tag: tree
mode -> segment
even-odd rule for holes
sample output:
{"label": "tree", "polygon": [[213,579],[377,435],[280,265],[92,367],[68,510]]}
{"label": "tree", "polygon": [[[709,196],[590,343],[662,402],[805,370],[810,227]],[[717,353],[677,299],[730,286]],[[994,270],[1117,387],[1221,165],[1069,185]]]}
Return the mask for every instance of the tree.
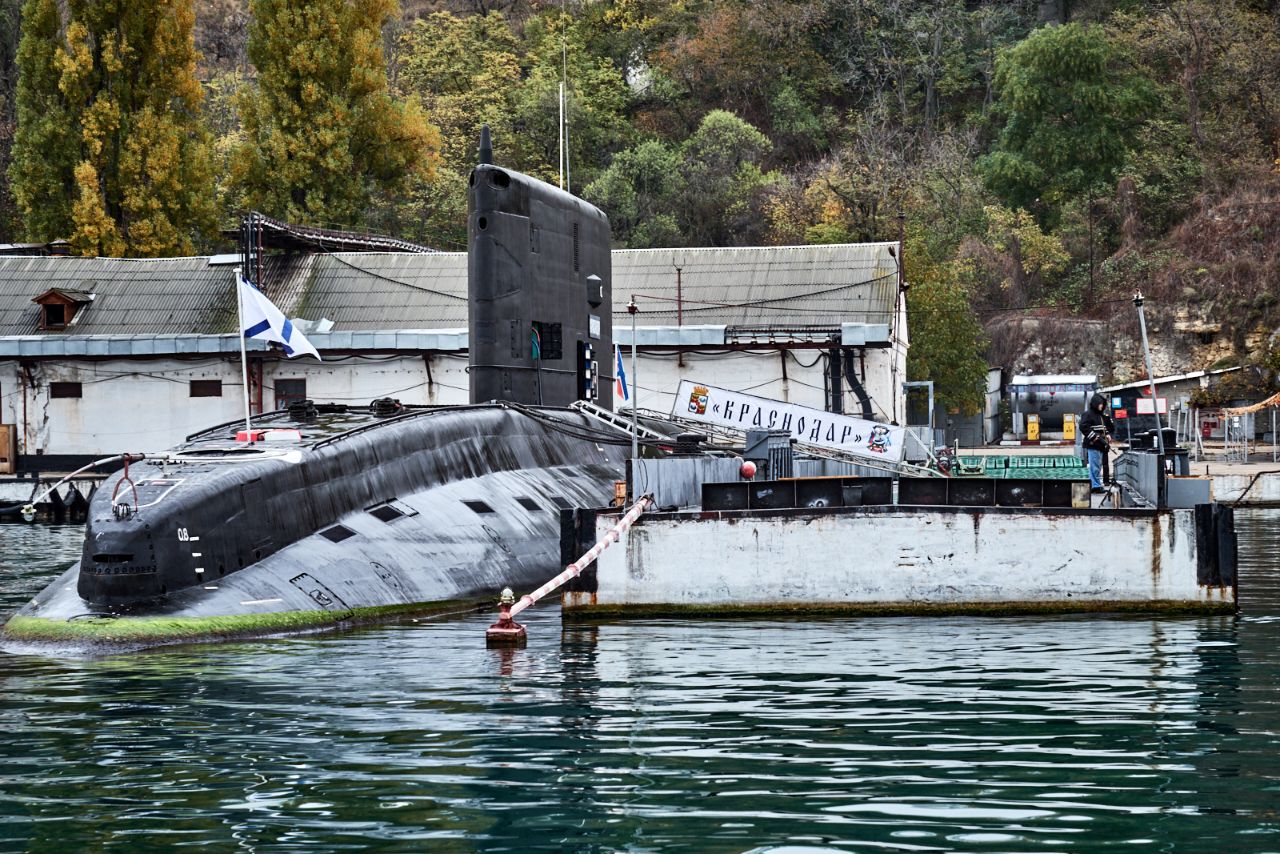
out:
{"label": "tree", "polygon": [[400,85],[405,93],[417,96],[441,134],[441,161],[456,171],[468,171],[475,160],[481,126],[489,125],[500,148],[504,162],[521,169],[525,158],[521,153],[522,138],[513,132],[513,107],[516,93],[521,85],[521,46],[505,19],[498,13],[462,18],[442,11],[414,21],[400,38]]}
{"label": "tree", "polygon": [[201,0],[197,10],[194,38],[201,65],[201,77],[207,77],[211,71],[242,71],[247,67],[246,32],[250,20],[247,0]]}
{"label": "tree", "polygon": [[933,380],[937,402],[946,409],[959,408],[965,415],[981,411],[987,366],[983,353],[986,343],[986,337],[971,306],[969,294],[958,278],[955,263],[938,263],[929,258],[922,243],[916,239],[908,242],[905,254],[907,279],[910,285],[906,300],[911,344],[907,356],[908,379],[915,381]]}
{"label": "tree", "polygon": [[1011,210],[995,205],[984,208],[988,226],[984,238],[970,237],[961,245],[955,273],[970,282],[974,291],[987,298],[1014,308],[1021,308],[1044,295],[1047,280],[1061,273],[1069,263],[1069,257],[1059,237],[1044,232],[1034,218],[1023,209]]}
{"label": "tree", "polygon": [[634,137],[626,114],[631,102],[631,93],[619,69],[608,60],[592,56],[586,49],[584,34],[576,22],[558,12],[531,20],[525,30],[527,72],[523,84],[515,95],[514,120],[531,145],[531,174],[557,181],[559,153],[558,142],[559,88],[562,78],[566,80],[566,120],[568,124],[569,189],[585,187],[603,169],[610,156],[625,147]]}
{"label": "tree", "polygon": [[645,247],[682,245],[721,246],[759,244],[770,232],[770,196],[782,188],[780,174],[762,171],[759,164],[771,149],[768,139],[751,125],[726,111],[713,111],[706,115],[696,131],[676,147],[652,140],[618,154],[601,176],[587,187],[584,195],[608,213],[616,235],[628,246]]}
{"label": "tree", "polygon": [[714,109],[704,117],[697,130],[680,146],[682,186],[676,213],[688,245],[715,246],[748,245],[758,243],[767,230],[767,221],[763,213],[766,192],[780,179],[777,174],[764,172],[760,165],[770,150],[772,144],[758,129],[729,112]]}
{"label": "tree", "polygon": [[57,0],[27,0],[22,12],[22,35],[16,58],[19,73],[16,94],[16,129],[9,172],[12,193],[28,239],[42,241],[68,237],[72,233],[71,204],[74,189],[73,174],[78,153],[76,129],[65,98],[59,88],[60,76],[57,59],[63,40],[63,25]]}
{"label": "tree", "polygon": [[396,10],[394,0],[254,0],[248,52],[258,72],[257,85],[239,101],[244,139],[232,162],[232,180],[248,205],[280,218],[321,224],[362,225],[375,188],[400,188],[412,174],[429,174],[438,155],[440,136],[414,101],[396,102],[389,96],[381,36],[382,27]]}
{"label": "tree", "polygon": [[652,51],[651,61],[666,79],[674,82],[685,94],[686,120],[716,108],[728,111],[768,133],[779,149],[779,156],[810,156],[825,146],[834,114],[819,107],[822,100],[838,91],[836,79],[816,48],[817,37],[824,29],[822,5],[816,0],[760,0],[749,3],[709,3],[693,20],[687,32],[673,33],[666,43]]}
{"label": "tree", "polygon": [[14,193],[31,235],[39,240],[65,234],[78,254],[155,256],[192,253],[197,242],[212,233],[214,221],[208,134],[200,123],[201,90],[194,74],[193,13],[190,0],[71,0],[65,33],[56,4],[31,0],[20,60],[24,81],[19,95],[20,126],[12,168]]}
{"label": "tree", "polygon": [[[1273,17],[1248,10],[1238,1],[1175,0],[1157,9],[1115,16],[1110,31],[1117,47],[1132,57],[1157,84],[1160,100],[1141,136],[1144,150],[1156,149],[1142,165],[1169,163],[1176,168],[1139,184],[1150,184],[1155,192],[1145,193],[1147,203],[1168,206],[1166,194],[1185,202],[1189,195],[1179,173],[1196,178],[1203,172],[1224,186],[1274,159],[1280,131],[1280,37]],[[1193,158],[1206,167],[1188,169],[1184,162]],[[1176,124],[1182,139],[1167,134]],[[1153,146],[1153,130],[1165,138]]]}
{"label": "tree", "polygon": [[17,54],[21,36],[19,24],[22,0],[0,0],[0,241],[14,239],[10,236],[17,231],[18,222],[9,187],[8,174],[16,123],[16,100],[18,75]]}
{"label": "tree", "polygon": [[981,162],[990,188],[1012,206],[1030,209],[1047,225],[1053,225],[1064,202],[1100,187],[1111,186],[1131,147],[1144,110],[1150,102],[1150,82],[1137,73],[1122,68],[1110,42],[1099,26],[1070,25],[1043,27],[999,57],[996,70],[997,108],[1006,120],[995,150]]}
{"label": "tree", "polygon": [[650,140],[618,154],[608,168],[584,190],[584,197],[608,213],[612,230],[619,245],[630,248],[651,248],[681,245],[681,237],[676,215],[681,178],[681,160],[678,153],[660,141]]}

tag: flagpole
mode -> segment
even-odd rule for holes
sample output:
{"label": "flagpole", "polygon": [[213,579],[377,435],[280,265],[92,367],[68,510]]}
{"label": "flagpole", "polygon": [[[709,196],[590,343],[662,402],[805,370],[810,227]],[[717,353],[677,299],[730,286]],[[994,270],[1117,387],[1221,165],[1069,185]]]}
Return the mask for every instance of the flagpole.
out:
{"label": "flagpole", "polygon": [[244,399],[245,429],[247,434],[251,429],[250,397],[248,381],[246,344],[244,332],[242,295],[239,283],[242,275],[241,267],[235,267],[235,286],[237,305],[237,333],[239,337],[242,373],[242,384]]}

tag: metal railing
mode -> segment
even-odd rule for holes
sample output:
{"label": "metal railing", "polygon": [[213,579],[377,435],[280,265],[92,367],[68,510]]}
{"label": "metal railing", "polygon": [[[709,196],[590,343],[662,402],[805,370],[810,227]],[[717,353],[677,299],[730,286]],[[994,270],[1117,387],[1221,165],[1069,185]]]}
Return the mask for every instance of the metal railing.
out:
{"label": "metal railing", "polygon": [[[928,477],[947,477],[940,472],[929,468],[908,463],[898,463],[871,458],[809,443],[797,442],[794,449],[810,456],[857,465],[889,473]],[[641,409],[639,413],[642,417],[668,421],[694,429],[719,441],[723,447],[741,448],[745,440],[745,431],[666,413],[660,413]]]}

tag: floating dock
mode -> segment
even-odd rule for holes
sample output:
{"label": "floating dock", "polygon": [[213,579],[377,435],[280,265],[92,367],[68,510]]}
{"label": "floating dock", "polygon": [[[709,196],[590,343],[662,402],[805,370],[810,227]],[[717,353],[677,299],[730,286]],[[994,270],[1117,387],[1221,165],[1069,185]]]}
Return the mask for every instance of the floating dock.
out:
{"label": "floating dock", "polygon": [[[640,461],[638,476],[659,487],[656,504],[664,506],[663,496],[690,492],[668,468],[683,463],[686,473],[702,469],[701,504],[645,514],[563,592],[565,618],[640,616],[811,613],[889,614],[1098,612],[1231,613],[1237,608],[1235,539],[1232,508],[1210,503],[1181,507],[1090,507],[1088,483],[1071,479],[1072,457],[1064,457],[1062,476],[1011,477],[1011,469],[1045,469],[1044,462],[986,460],[982,476],[942,478],[819,477],[759,482],[724,479],[725,461]],[[596,539],[617,522],[616,513],[580,511],[562,539],[569,550]]]}

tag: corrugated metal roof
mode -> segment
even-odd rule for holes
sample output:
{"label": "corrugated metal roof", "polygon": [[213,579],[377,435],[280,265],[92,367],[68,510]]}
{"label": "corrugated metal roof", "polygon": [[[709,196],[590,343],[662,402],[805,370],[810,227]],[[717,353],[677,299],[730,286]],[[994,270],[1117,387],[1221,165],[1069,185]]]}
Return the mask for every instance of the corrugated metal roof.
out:
{"label": "corrugated metal roof", "polygon": [[[631,294],[637,295],[639,326],[676,326],[677,320],[675,265],[680,265],[683,326],[807,326],[848,323],[890,324],[896,287],[896,261],[887,243],[822,246],[613,251],[613,301],[617,327],[627,323],[626,306]],[[235,307],[232,268],[201,257],[151,260],[0,256],[0,335],[38,335],[52,337],[72,333],[39,331],[39,307],[30,300],[53,287],[90,292],[96,296],[76,317],[74,335],[142,335],[213,334],[233,332]],[[325,255],[283,255],[267,257],[263,290],[288,316],[334,320],[334,332],[407,329],[426,330],[461,328],[467,326],[467,254],[340,253]]]}
{"label": "corrugated metal roof", "polygon": [[[205,257],[150,260],[61,257],[0,257],[0,335],[22,335],[39,333],[40,306],[30,300],[53,287],[96,294],[93,302],[76,313],[75,335],[152,333],[164,334],[224,331],[215,327],[225,319],[229,324],[235,307],[228,268],[210,268]],[[66,333],[44,332],[47,337]]]}
{"label": "corrugated metal roof", "polygon": [[335,322],[335,330],[351,329],[442,328],[467,327],[467,253],[406,254],[398,253],[345,253],[315,257],[314,269],[306,297],[298,315],[310,318],[327,317]]}
{"label": "corrugated metal roof", "polygon": [[[769,325],[783,326],[852,323],[886,324],[891,321],[896,290],[897,265],[887,243],[783,247],[619,250],[612,252],[614,315],[622,315],[631,293],[637,295],[638,325],[675,325],[679,309],[684,324]],[[680,271],[680,306],[677,306],[677,266]]]}

